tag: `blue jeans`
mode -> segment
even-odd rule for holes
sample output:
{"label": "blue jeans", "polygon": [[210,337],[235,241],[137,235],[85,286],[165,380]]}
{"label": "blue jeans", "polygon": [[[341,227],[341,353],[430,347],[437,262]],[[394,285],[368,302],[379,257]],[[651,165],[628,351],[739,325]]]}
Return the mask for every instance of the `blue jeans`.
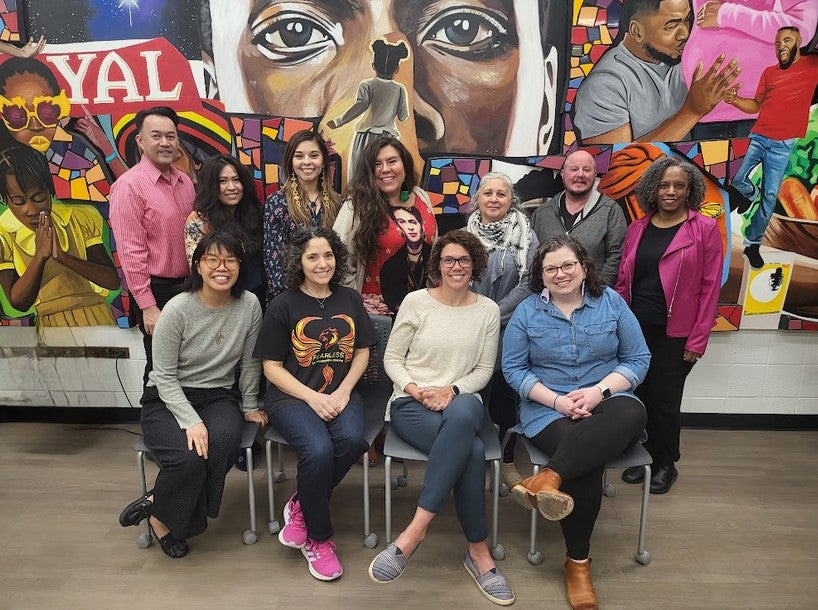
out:
{"label": "blue jeans", "polygon": [[485,448],[479,435],[485,415],[485,407],[475,394],[462,394],[455,397],[443,411],[431,411],[410,397],[397,398],[391,406],[391,424],[399,436],[408,443],[428,455],[423,486],[417,506],[436,514],[440,511],[450,492],[453,491],[457,515],[467,541],[473,543],[486,540],[488,534],[485,523]]}
{"label": "blue jeans", "polygon": [[754,201],[759,195],[759,189],[750,182],[749,175],[757,165],[762,164],[762,178],[761,201],[745,232],[744,245],[760,244],[776,204],[780,187],[796,139],[775,140],[751,132],[749,147],[737,174],[733,179],[732,184],[738,191],[750,201]]}
{"label": "blue jeans", "polygon": [[296,451],[298,456],[297,479],[297,496],[306,524],[309,538],[319,541],[328,540],[333,536],[329,507],[330,496],[333,490],[341,481],[358,458],[367,450],[368,446],[364,439],[365,421],[362,401],[357,393],[353,392],[345,409],[331,421],[325,422],[304,402],[294,399],[291,403],[276,409],[269,414],[271,424]]}

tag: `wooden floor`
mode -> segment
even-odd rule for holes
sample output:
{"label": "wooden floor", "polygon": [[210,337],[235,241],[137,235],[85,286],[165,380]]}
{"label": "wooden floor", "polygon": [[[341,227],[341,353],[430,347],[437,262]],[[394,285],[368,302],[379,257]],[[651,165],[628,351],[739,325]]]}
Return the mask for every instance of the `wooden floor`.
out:
{"label": "wooden floor", "polygon": [[[248,522],[245,474],[231,471],[220,516],[203,536],[190,540],[191,554],[180,561],[166,558],[156,544],[145,550],[136,547],[137,528],[120,528],[116,517],[123,506],[137,495],[133,426],[93,428],[63,425],[6,423],[0,427],[0,608],[60,609],[113,608],[254,608],[307,609],[491,608],[461,566],[465,544],[449,504],[404,575],[392,585],[374,585],[365,572],[376,551],[362,546],[361,468],[356,466],[332,497],[337,549],[346,573],[338,582],[326,583],[313,580],[299,551],[285,547],[266,533],[266,497],[263,468],[255,470],[261,539],[253,546],[242,545],[241,534]],[[768,432],[684,430],[679,481],[668,496],[651,496],[647,545],[654,561],[644,567],[634,562],[640,489],[619,482],[617,496],[604,500],[593,541],[593,577],[603,608],[816,608],[818,598],[818,432]],[[564,551],[558,525],[541,522],[538,542],[546,558],[538,567],[527,563],[527,515],[509,498],[500,498],[500,538],[508,557],[498,564],[516,591],[515,608],[566,608],[561,568]],[[410,485],[394,493],[395,529],[401,528],[411,514],[423,473],[417,465],[410,468]],[[373,525],[383,538],[383,467],[379,464],[372,479]],[[290,479],[277,486],[279,500],[293,489],[294,460],[289,455]],[[526,456],[521,449],[517,464],[524,465]]]}

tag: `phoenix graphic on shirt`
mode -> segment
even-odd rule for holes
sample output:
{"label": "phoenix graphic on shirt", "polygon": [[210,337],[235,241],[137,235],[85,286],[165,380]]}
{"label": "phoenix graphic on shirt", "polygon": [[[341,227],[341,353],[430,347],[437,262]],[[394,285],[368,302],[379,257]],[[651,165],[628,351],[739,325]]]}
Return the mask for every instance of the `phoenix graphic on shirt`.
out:
{"label": "phoenix graphic on shirt", "polygon": [[[306,317],[299,320],[292,332],[292,347],[297,360],[301,367],[308,367],[323,364],[322,374],[325,382],[317,391],[321,392],[331,384],[334,375],[334,371],[331,365],[350,362],[353,356],[355,340],[355,324],[352,318],[343,314],[339,314],[332,317],[327,326],[314,325],[310,330],[317,328],[321,329],[316,338],[307,334],[307,326],[310,322],[323,319],[319,317]],[[343,336],[336,325],[332,324],[331,320],[338,320],[344,322],[348,325],[349,331]]]}

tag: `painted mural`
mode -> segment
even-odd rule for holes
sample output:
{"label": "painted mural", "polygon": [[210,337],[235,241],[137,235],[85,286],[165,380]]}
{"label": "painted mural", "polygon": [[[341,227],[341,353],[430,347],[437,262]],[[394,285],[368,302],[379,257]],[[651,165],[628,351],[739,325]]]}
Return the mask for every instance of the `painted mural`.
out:
{"label": "painted mural", "polygon": [[480,177],[491,170],[509,173],[525,201],[550,196],[562,189],[557,171],[566,155],[581,146],[595,155],[601,190],[620,203],[630,221],[640,216],[632,192],[645,166],[663,155],[684,157],[702,170],[708,190],[703,212],[718,220],[726,253],[717,330],[748,328],[818,329],[818,55],[814,52],[818,19],[815,0],[465,0],[460,3],[396,0],[373,3],[303,0],[282,4],[232,0],[76,0],[0,0],[0,324],[55,326],[133,325],[133,308],[108,220],[108,194],[115,179],[140,159],[132,120],[140,109],[166,104],[179,112],[182,154],[175,164],[194,179],[201,164],[215,154],[233,154],[246,166],[264,195],[279,189],[281,155],[290,135],[303,128],[318,130],[330,141],[335,188],[343,189],[359,151],[373,135],[392,132],[411,150],[442,226],[460,226]]}

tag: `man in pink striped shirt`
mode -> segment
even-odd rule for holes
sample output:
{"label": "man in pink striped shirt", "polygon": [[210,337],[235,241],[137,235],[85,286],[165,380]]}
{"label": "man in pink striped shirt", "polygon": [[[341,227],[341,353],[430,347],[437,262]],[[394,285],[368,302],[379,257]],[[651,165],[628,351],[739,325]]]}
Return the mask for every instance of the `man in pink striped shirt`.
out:
{"label": "man in pink striped shirt", "polygon": [[172,165],[180,146],[177,133],[178,117],[173,109],[166,107],[155,107],[137,113],[135,121],[137,143],[142,154],[141,160],[117,179],[111,188],[109,217],[116,239],[120,260],[129,289],[141,313],[140,328],[143,332],[147,360],[144,381],[152,368],[151,337],[161,309],[176,292],[180,284],[190,273],[184,243],[184,223],[192,210],[195,193],[191,179]]}

